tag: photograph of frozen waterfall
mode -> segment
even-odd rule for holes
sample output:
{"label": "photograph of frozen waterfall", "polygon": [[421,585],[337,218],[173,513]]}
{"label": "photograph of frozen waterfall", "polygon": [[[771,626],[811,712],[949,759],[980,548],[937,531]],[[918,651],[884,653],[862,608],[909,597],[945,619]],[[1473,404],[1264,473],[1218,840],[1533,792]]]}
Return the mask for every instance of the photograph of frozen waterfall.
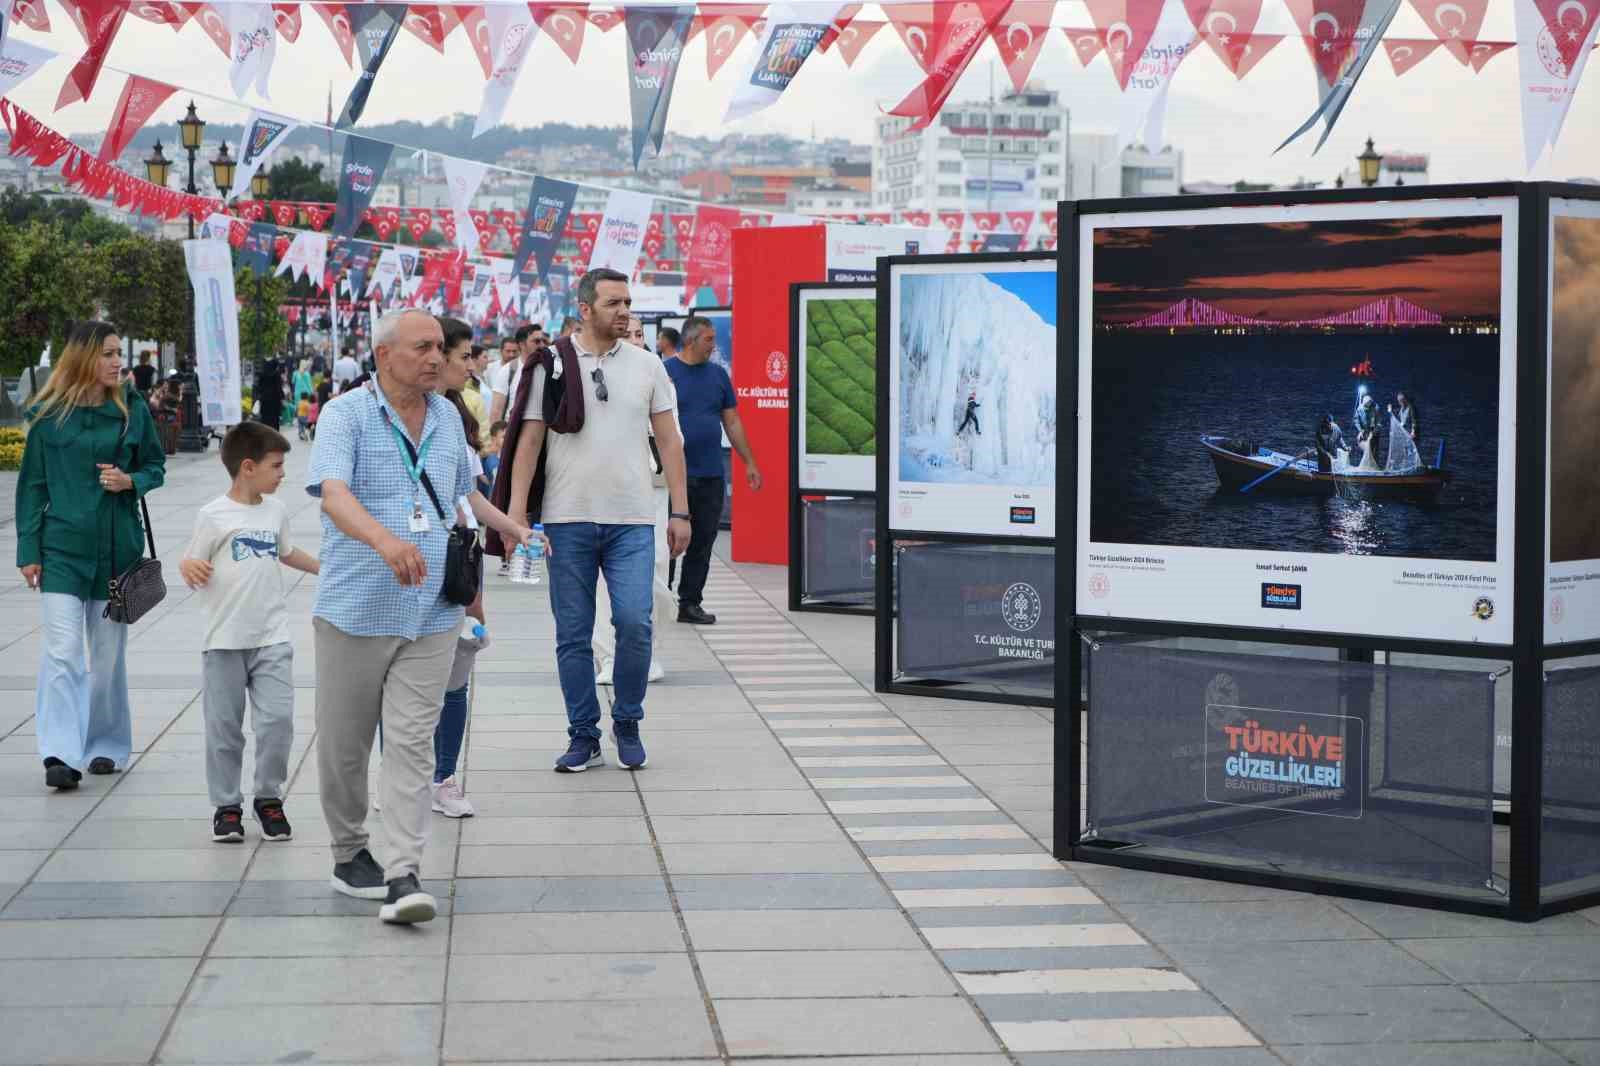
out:
{"label": "photograph of frozen waterfall", "polygon": [[983,259],[903,267],[892,282],[892,465],[900,523],[930,530],[1037,536],[1053,536],[1056,437],[1057,277],[1053,261],[1028,258],[1010,261]]}

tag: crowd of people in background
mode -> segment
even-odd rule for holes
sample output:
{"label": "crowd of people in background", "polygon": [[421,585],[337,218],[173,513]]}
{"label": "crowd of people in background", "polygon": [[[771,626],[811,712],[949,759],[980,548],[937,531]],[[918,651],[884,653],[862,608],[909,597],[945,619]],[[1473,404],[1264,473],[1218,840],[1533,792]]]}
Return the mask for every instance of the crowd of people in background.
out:
{"label": "crowd of people in background", "polygon": [[[428,813],[467,818],[475,812],[458,773],[468,714],[472,658],[484,644],[487,618],[478,534],[492,529],[504,560],[518,547],[543,547],[569,741],[553,769],[577,773],[603,762],[597,684],[613,686],[611,737],[622,769],[647,766],[642,730],[648,684],[665,676],[658,641],[661,618],[675,602],[680,623],[714,624],[700,602],[725,494],[720,442],[726,433],[754,490],[762,485],[727,372],[710,359],[715,336],[708,320],[691,314],[680,331],[658,330],[658,353],[649,350],[623,274],[597,268],[577,285],[578,318],[565,318],[553,337],[539,324],[477,343],[468,323],[415,310],[392,311],[376,321],[369,367],[348,353],[259,369],[253,418],[231,428],[221,444],[228,489],[199,511],[178,571],[207,610],[201,669],[212,841],[244,840],[243,731],[247,704],[256,748],[250,807],[264,841],[293,838],[284,800],[293,734],[293,661],[285,569],[314,576],[319,797],[332,848],[331,888],[379,904],[384,922],[428,921],[438,906],[421,882]],[[142,500],[161,485],[180,391],[143,357],[128,374],[114,327],[96,321],[75,326],[48,384],[34,397],[17,493],[18,568],[41,597],[44,634],[36,701],[38,743],[48,789],[77,789],[83,773],[112,774],[127,767],[133,746],[125,652],[128,626],[106,609],[123,575],[142,560],[149,519]],[[321,503],[322,538],[317,558],[295,545],[286,505],[274,495],[284,478],[290,423],[313,449],[304,489]],[[369,762],[375,740],[381,748],[380,794],[386,862],[372,855],[367,827]],[[676,600],[667,563],[687,553]]]}

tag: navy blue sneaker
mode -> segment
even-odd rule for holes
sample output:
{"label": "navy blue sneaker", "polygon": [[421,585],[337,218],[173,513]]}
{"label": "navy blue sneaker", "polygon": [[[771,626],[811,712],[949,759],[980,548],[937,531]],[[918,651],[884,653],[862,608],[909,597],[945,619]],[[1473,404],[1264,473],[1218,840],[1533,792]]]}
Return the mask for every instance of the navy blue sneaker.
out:
{"label": "navy blue sneaker", "polygon": [[556,762],[554,769],[559,773],[580,773],[595,765],[603,763],[600,744],[598,738],[573,737],[568,749]]}
{"label": "navy blue sneaker", "polygon": [[639,734],[639,726],[637,722],[629,721],[615,721],[613,731],[613,738],[617,747],[620,766],[628,770],[636,770],[644,768],[647,764],[647,755]]}

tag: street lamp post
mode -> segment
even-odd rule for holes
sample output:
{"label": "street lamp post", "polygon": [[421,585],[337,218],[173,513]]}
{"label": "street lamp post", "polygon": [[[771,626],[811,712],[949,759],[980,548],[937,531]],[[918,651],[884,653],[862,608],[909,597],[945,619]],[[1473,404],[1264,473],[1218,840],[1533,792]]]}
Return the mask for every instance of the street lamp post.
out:
{"label": "street lamp post", "polygon": [[[198,117],[195,104],[192,99],[188,106],[186,116],[178,121],[181,145],[188,156],[188,179],[184,191],[193,197],[200,193],[196,181],[196,161],[206,123]],[[189,239],[195,239],[195,222],[191,213],[188,222]]]}
{"label": "street lamp post", "polygon": [[1375,152],[1373,139],[1369,137],[1366,142],[1365,150],[1356,157],[1359,168],[1360,178],[1364,186],[1371,187],[1376,185],[1379,179],[1381,164],[1383,156]]}

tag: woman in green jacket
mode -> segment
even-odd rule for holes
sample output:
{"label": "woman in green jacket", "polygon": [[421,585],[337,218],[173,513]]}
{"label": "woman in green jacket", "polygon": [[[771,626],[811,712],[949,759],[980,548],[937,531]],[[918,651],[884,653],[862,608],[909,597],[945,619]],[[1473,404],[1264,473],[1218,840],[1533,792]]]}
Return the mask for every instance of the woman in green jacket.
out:
{"label": "woman in green jacket", "polygon": [[163,483],[165,454],[149,409],[136,390],[121,385],[121,340],[109,324],[88,321],[74,326],[51,375],[29,412],[29,427],[16,494],[17,565],[29,587],[41,591],[43,642],[36,698],[36,732],[49,788],[76,789],[83,771],[108,775],[127,765],[132,739],[125,656],[128,626],[104,619],[109,580],[142,558],[144,539],[137,500]]}

